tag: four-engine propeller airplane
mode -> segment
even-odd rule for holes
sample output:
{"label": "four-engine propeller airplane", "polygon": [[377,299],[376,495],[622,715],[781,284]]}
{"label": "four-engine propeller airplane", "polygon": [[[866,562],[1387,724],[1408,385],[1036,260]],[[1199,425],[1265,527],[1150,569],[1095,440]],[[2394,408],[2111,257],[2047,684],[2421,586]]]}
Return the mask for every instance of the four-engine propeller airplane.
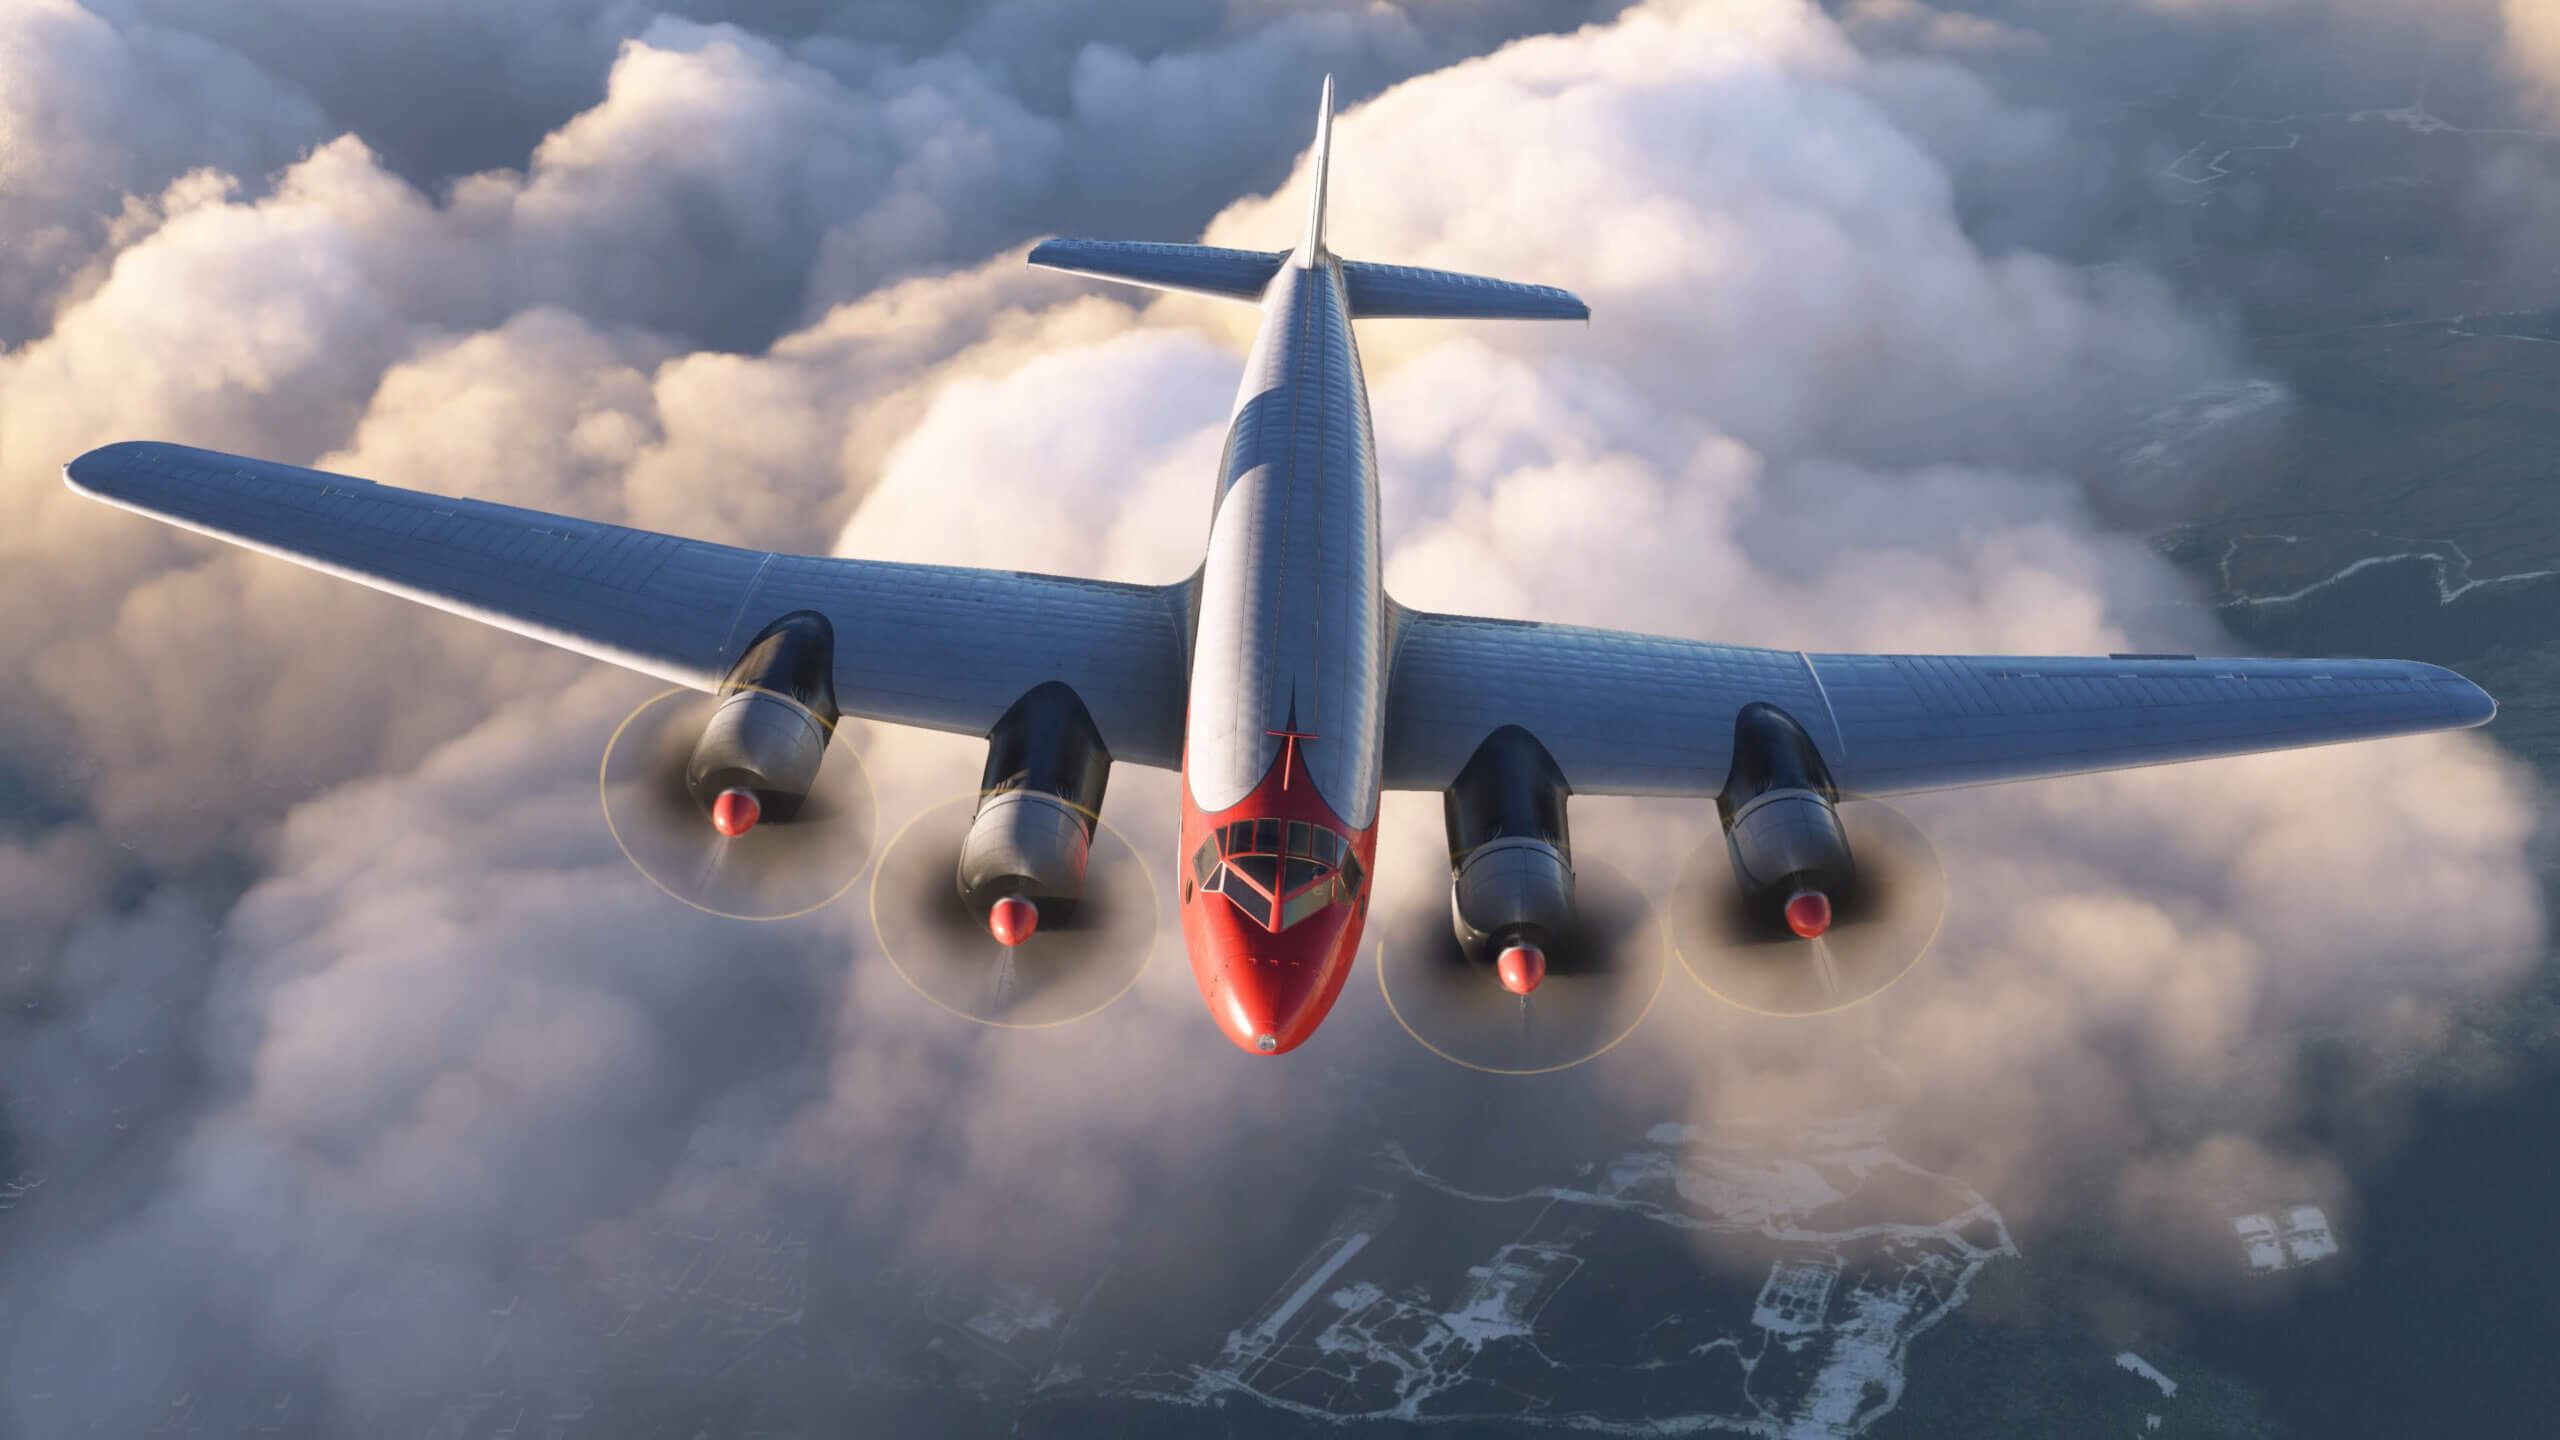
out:
{"label": "four-engine propeller airplane", "polygon": [[1392,317],[1587,318],[1583,302],[1559,289],[1336,257],[1324,236],[1332,89],[1327,80],[1311,158],[1312,198],[1297,246],[1273,252],[1052,238],[1030,252],[1031,263],[1121,282],[1257,302],[1263,312],[1233,413],[1203,565],[1191,579],[1167,586],[746,550],[169,444],[112,443],[66,465],[67,484],[97,499],[719,696],[685,776],[702,823],[734,837],[799,805],[842,714],[988,738],[991,755],[957,883],[996,940],[1014,946],[1078,894],[1112,762],[1180,769],[1179,912],[1195,979],[1220,1028],[1248,1052],[1283,1053],[1306,1041],[1340,993],[1364,929],[1382,789],[1444,791],[1457,930],[1509,991],[1539,986],[1550,940],[1573,921],[1574,881],[1563,815],[1571,794],[1716,798],[1740,894],[1799,936],[1821,936],[1857,870],[1836,806],[1841,800],[2476,725],[2495,713],[2490,696],[2446,669],[2400,661],[1803,653],[1405,609],[1382,591],[1377,467],[1353,321]]}

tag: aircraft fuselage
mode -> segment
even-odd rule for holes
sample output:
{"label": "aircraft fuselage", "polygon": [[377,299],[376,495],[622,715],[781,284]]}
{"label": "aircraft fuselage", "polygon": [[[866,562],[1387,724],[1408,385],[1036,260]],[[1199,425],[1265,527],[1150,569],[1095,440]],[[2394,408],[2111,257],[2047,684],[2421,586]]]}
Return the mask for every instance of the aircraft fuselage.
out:
{"label": "aircraft fuselage", "polygon": [[1376,467],[1366,392],[1338,262],[1313,244],[1292,257],[1270,282],[1233,414],[1199,589],[1186,718],[1179,884],[1184,941],[1202,994],[1219,1025],[1240,1047],[1261,1054],[1285,1053],[1311,1035],[1341,990],[1359,944],[1375,852],[1384,720],[1386,601],[1381,587]]}

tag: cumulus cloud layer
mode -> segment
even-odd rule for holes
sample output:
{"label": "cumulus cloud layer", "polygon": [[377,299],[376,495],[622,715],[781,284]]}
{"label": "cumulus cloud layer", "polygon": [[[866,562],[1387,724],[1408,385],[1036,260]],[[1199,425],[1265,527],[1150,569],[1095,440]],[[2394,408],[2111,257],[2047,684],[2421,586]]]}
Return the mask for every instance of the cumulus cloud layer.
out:
{"label": "cumulus cloud layer", "polygon": [[[931,1016],[882,963],[857,909],[745,932],[674,910],[626,868],[593,816],[594,753],[647,685],[64,497],[51,470],[89,443],[151,434],[742,543],[1164,580],[1195,563],[1245,311],[1138,301],[1025,270],[1012,246],[1033,228],[1140,224],[1180,206],[1108,207],[1167,175],[1213,243],[1270,244],[1294,231],[1303,177],[1284,174],[1322,65],[1363,66],[1379,95],[1338,122],[1331,236],[1344,253],[1573,285],[1595,305],[1587,330],[1382,323],[1364,329],[1386,479],[1390,587],[1408,603],[1808,647],[2047,652],[2217,645],[2165,561],[2109,528],[2112,438],[2140,416],[2247,377],[2245,359],[2155,278],[1978,244],[1963,199],[2069,152],[2057,118],[2010,107],[1949,59],[1870,56],[1801,0],[1665,1],[1435,69],[1541,17],[1440,6],[1234,13],[1217,26],[985,63],[999,18],[893,37],[564,5],[540,22],[421,6],[415,24],[532,25],[517,125],[548,125],[517,167],[424,190],[330,123],[329,64],[242,32],[202,85],[268,69],[264,104],[211,110],[200,144],[57,108],[32,112],[83,137],[0,230],[71,235],[24,297],[25,340],[0,356],[0,610],[46,618],[0,638],[24,822],[0,852],[12,961],[49,1010],[11,1022],[10,1124],[20,1150],[71,1179],[128,1171],[113,1205],[40,1219],[55,1244],[9,1259],[14,1428],[116,1427],[213,1375],[309,1374],[344,1418],[470,1377],[586,1384],[604,1363],[574,1325],[536,1326],[493,1361],[483,1317],[526,1293],[526,1265],[597,1265],[618,1231],[735,1186],[830,1217],[852,1254],[917,1253],[966,1273],[1050,1276],[1127,1222],[1283,1214],[1400,1040],[1357,986],[1280,1093],[1215,1035],[1171,952],[1105,1017],[1002,1043]],[[2508,981],[2539,946],[2527,788],[2484,742],[2457,736],[1973,794],[1917,805],[1950,860],[1954,919],[1927,971],[1856,1017],[1777,1029],[1683,994],[1607,1072],[1618,1104],[1724,1126],[1869,1108],[1889,1067],[1910,1132],[2008,1206],[2092,1191],[2145,1237],[2194,1189],[2335,1176],[2340,1158],[2292,1139],[2321,1102],[2292,1076],[2302,1026],[2342,1025],[2390,1057],[2425,1051],[2452,1007]],[[972,745],[878,730],[855,736],[892,821],[973,782]],[[1584,804],[1579,845],[1639,870],[1713,838],[1698,808]],[[10,11],[61,60],[144,53],[155,29],[46,0]],[[1436,903],[1431,805],[1398,802],[1380,913]],[[1110,809],[1144,855],[1169,852],[1172,781],[1124,772]]]}

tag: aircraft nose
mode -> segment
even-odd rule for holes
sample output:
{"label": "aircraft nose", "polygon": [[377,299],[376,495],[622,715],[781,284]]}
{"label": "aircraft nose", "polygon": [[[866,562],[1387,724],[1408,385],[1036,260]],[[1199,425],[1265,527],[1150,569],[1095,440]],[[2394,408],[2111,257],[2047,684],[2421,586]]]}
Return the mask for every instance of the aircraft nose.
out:
{"label": "aircraft nose", "polygon": [[1324,1016],[1337,987],[1335,972],[1346,959],[1340,954],[1345,926],[1326,922],[1331,917],[1313,917],[1280,935],[1262,935],[1263,945],[1245,947],[1245,953],[1224,965],[1216,1008],[1221,1027],[1239,1047],[1261,1055],[1285,1054],[1310,1036]]}
{"label": "aircraft nose", "polygon": [[1228,966],[1222,988],[1220,1017],[1232,1041],[1259,1054],[1278,1054],[1299,1044],[1314,1027],[1307,1022],[1318,1008],[1313,1004],[1323,989],[1320,966],[1291,958],[1260,956],[1243,958]]}

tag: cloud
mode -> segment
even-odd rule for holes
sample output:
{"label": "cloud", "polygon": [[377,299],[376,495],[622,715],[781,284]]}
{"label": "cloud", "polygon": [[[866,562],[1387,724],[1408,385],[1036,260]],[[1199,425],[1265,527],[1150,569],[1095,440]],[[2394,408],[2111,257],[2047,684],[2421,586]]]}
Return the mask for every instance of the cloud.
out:
{"label": "cloud", "polygon": [[[10,724],[44,809],[0,850],[12,943],[61,1016],[12,1022],[11,1125],[72,1189],[124,1162],[150,1178],[2,1276],[14,1309],[58,1320],[10,1344],[14,1428],[34,1436],[159,1414],[191,1383],[312,1382],[338,1421],[465,1382],[609,1387],[612,1363],[570,1317],[622,1238],[736,1188],[884,1267],[918,1258],[964,1277],[1063,1275],[1121,1234],[1256,1233],[1317,1184],[1380,1076],[1423,1064],[1356,989],[1278,1090],[1202,1016],[1172,939],[1129,1000],[1082,1026],[1008,1038],[944,1023],[883,964],[857,911],[744,932],[673,909],[626,868],[593,817],[595,751],[649,686],[262,560],[205,548],[61,494],[50,469],[90,442],[148,433],[745,543],[1166,580],[1195,560],[1245,311],[1104,294],[1021,266],[1019,241],[1064,216],[1129,225],[1188,212],[1214,243],[1275,244],[1296,230],[1311,66],[1357,62],[1377,93],[1337,126],[1333,237],[1346,254],[1574,285],[1595,304],[1591,327],[1368,325],[1392,589],[1406,602],[1806,647],[2076,651],[2216,644],[2167,563],[2105,522],[2127,425],[2251,375],[2224,335],[2155,277],[1980,243],[1966,204],[2072,153],[2065,121],[2008,103],[1943,54],[1872,56],[1798,0],[1660,4],[1462,60],[1535,19],[1525,7],[1233,11],[1082,46],[1086,10],[1007,7],[888,35],[561,7],[513,93],[544,130],[516,166],[425,191],[354,136],[231,183],[222,156],[96,162],[56,189],[107,237],[44,330],[0,356],[1,605],[49,624],[0,644]],[[1993,791],[1915,804],[1951,860],[1955,922],[1927,969],[1859,1018],[1775,1029],[1685,993],[1602,1078],[1629,1109],[1722,1125],[1872,1106],[1891,1066],[1912,1138],[2020,1213],[2089,1187],[2144,1236],[2203,1173],[2230,1187],[2332,1180],[2341,1162],[2292,1138],[2321,1100],[2294,1077],[2301,1026],[2339,1024],[2423,1054],[2446,1013],[2507,983],[2540,942],[2527,784],[2467,736]],[[862,727],[855,741],[893,819],[973,783],[973,744]],[[1584,802],[1580,846],[1642,870],[1712,839],[1701,808]],[[1397,852],[1379,906],[1439,904],[1428,799],[1388,807]],[[1144,856],[1168,853],[1171,779],[1122,773],[1110,809]],[[279,9],[232,43],[311,90],[352,51],[292,55]],[[1166,1277],[1167,1312],[1211,1314],[1226,1273]],[[100,1099],[154,1122],[149,1144],[100,1132]],[[82,1085],[127,1051],[152,1054],[124,1092]],[[530,1318],[492,1360],[487,1315],[521,1298]],[[1476,1094],[1437,1070],[1416,1111]],[[1177,198],[1136,200],[1159,169]]]}
{"label": "cloud", "polygon": [[[1234,192],[1237,174],[1273,170],[1301,145],[1303,93],[1329,68],[1354,95],[1538,27],[1608,13],[1618,0],[1523,0],[1495,5],[1345,3],[1217,14],[1184,4],[1000,4],[820,9],[743,0],[660,7],[629,0],[343,6],[300,0],[241,0],[219,7],[141,0],[84,9],[74,0],[27,0],[9,15],[18,65],[0,120],[12,166],[0,233],[36,258],[0,296],[0,342],[41,334],[41,297],[117,250],[138,224],[109,225],[122,201],[209,166],[259,190],[270,175],[333,136],[356,135],[390,172],[449,202],[448,224],[496,253],[482,306],[566,302],[591,319],[650,326],[727,349],[752,349],[881,283],[1018,243],[1049,222],[1133,223],[1146,230],[1188,229]],[[486,325],[497,316],[454,309],[448,295],[444,318]],[[1271,124],[1279,91],[1294,97],[1288,125]],[[1180,144],[1169,143],[1162,116],[1185,114]]]}
{"label": "cloud", "polygon": [[2560,15],[2537,0],[2503,0],[2502,9],[2514,68],[2547,106],[2560,105]]}
{"label": "cloud", "polygon": [[277,89],[239,56],[190,34],[147,26],[120,30],[73,0],[14,0],[0,15],[0,246],[12,259],[0,278],[0,345],[37,333],[50,298],[92,255],[130,196],[149,196],[186,171],[209,167],[235,174],[263,174],[322,136],[322,116],[306,99]]}
{"label": "cloud", "polygon": [[[2123,422],[2107,397],[2169,394],[2224,362],[2157,283],[2137,276],[2077,270],[2032,253],[1985,257],[1960,228],[1949,174],[1871,91],[1874,81],[1836,31],[1796,6],[1742,5],[1712,23],[1752,41],[1715,55],[1693,37],[1712,24],[1697,14],[1635,13],[1602,33],[1523,42],[1518,65],[1464,69],[1449,83],[1483,91],[1465,115],[1497,161],[1487,171],[1456,171],[1425,145],[1389,144],[1384,137],[1441,123],[1436,91],[1404,89],[1383,97],[1342,132],[1338,243],[1343,253],[1568,280],[1613,314],[1621,382],[1661,410],[1707,416],[1756,450],[1797,455],[1816,445],[1840,459],[1912,457],[2013,466],[2073,457],[2073,437]],[[1535,58],[1581,49],[1629,78],[1600,97],[1535,69]],[[1210,228],[1215,240],[1276,233],[1295,196],[1232,208]],[[1938,67],[1938,87],[1988,109],[1994,102],[1959,71]],[[1445,326],[1382,333],[1371,349],[1390,360],[1411,336],[1447,334]],[[1717,363],[1670,365],[1705,346]],[[1610,215],[1609,226],[1573,225],[1574,215]]]}

